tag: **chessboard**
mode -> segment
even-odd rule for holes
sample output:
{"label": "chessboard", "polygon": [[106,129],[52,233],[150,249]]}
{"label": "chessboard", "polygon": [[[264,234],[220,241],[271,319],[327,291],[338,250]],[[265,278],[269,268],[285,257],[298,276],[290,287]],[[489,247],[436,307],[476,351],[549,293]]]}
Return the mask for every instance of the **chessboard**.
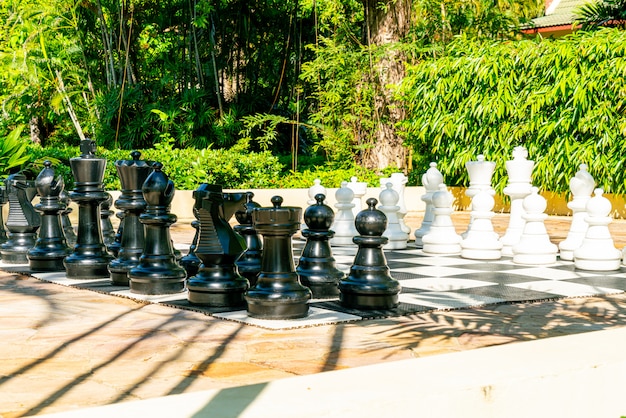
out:
{"label": "chessboard", "polygon": [[[532,266],[515,264],[507,257],[494,261],[484,261],[465,259],[458,256],[434,256],[425,254],[410,242],[408,249],[384,251],[392,277],[399,281],[402,287],[397,308],[387,310],[363,310],[346,308],[341,305],[338,298],[325,300],[314,299],[309,302],[309,314],[305,318],[290,320],[267,320],[248,317],[245,309],[213,308],[193,305],[188,302],[186,292],[171,295],[155,296],[134,294],[126,287],[112,285],[109,279],[86,280],[68,279],[64,272],[44,273],[31,272],[28,265],[13,265],[0,263],[0,269],[27,274],[52,284],[63,285],[151,303],[158,303],[178,309],[192,310],[215,317],[270,329],[287,329],[401,316],[439,310],[452,310],[510,303],[549,301],[569,297],[586,297],[622,293],[626,291],[626,267],[607,272],[577,270],[571,261],[560,261],[546,266]],[[332,247],[338,269],[348,273],[357,251],[356,247]],[[295,266],[305,242],[295,239],[293,247]]]}

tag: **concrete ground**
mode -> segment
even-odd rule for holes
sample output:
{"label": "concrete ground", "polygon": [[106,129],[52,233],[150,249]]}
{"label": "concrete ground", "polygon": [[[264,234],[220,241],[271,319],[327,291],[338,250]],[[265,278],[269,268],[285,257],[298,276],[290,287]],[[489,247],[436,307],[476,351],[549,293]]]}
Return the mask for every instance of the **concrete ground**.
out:
{"label": "concrete ground", "polygon": [[[204,390],[237,386],[406,359],[472,350],[477,348],[620,328],[626,326],[626,294],[602,297],[564,299],[539,303],[523,303],[453,311],[438,311],[410,316],[280,331],[267,330],[213,318],[197,313],[42,282],[24,275],[0,272],[0,418],[19,417],[75,410],[81,408]],[[546,224],[552,240],[557,242],[565,238],[569,224],[569,218],[550,217]],[[609,225],[617,248],[626,246],[626,221],[616,221]],[[171,230],[175,242],[190,242],[193,230],[185,225],[177,225]],[[493,222],[498,233],[503,233],[507,223],[507,215],[498,215]],[[467,225],[467,213],[455,214],[455,224],[460,231]],[[414,228],[420,221],[420,214],[409,214],[406,222]]]}

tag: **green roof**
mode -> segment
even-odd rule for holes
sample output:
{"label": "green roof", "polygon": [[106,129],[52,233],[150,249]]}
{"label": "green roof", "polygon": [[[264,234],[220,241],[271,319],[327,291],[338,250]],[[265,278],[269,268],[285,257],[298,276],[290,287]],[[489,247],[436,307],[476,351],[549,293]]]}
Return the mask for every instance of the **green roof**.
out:
{"label": "green roof", "polygon": [[530,27],[540,28],[565,25],[571,25],[574,21],[575,17],[574,14],[575,10],[586,3],[587,3],[591,0],[553,0],[558,3],[552,12],[549,12],[544,16],[532,19]]}

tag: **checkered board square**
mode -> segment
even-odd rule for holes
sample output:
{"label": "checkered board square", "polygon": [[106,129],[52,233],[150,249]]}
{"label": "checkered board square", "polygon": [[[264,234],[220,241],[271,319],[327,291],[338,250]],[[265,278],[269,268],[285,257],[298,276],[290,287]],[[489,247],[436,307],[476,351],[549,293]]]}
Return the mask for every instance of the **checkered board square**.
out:
{"label": "checkered board square", "polygon": [[[42,273],[28,272],[28,265],[7,265],[0,263],[0,269],[27,273],[42,280],[84,289],[166,305],[178,308],[198,311],[212,316],[272,329],[284,329],[406,315],[425,311],[458,309],[505,303],[551,300],[567,297],[584,297],[626,292],[626,266],[614,271],[602,272],[577,270],[573,262],[561,261],[545,266],[517,265],[509,258],[493,261],[483,261],[464,259],[459,256],[434,256],[424,254],[422,250],[411,246],[403,250],[384,251],[392,277],[399,281],[402,287],[398,307],[388,310],[367,310],[347,308],[341,305],[338,298],[327,300],[311,300],[309,314],[306,318],[286,321],[272,321],[249,318],[245,310],[237,309],[202,307],[189,304],[186,293],[162,296],[144,296],[130,293],[127,287],[112,286],[109,279],[89,280],[84,281],[68,279],[63,273]],[[357,251],[357,246],[332,248],[337,267],[348,274]],[[298,259],[304,246],[304,241],[295,239],[294,244],[294,265],[298,264]]]}

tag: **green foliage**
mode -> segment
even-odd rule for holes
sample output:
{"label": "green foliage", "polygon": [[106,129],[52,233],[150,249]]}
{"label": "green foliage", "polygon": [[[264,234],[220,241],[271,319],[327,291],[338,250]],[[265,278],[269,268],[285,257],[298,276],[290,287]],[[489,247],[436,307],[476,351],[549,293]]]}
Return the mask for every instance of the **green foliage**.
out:
{"label": "green foliage", "polygon": [[577,170],[579,164],[586,163],[600,186],[612,193],[626,193],[626,176],[621,156],[626,145],[626,32],[607,29],[592,33],[581,33],[558,40],[526,40],[514,42],[479,42],[460,37],[449,46],[447,56],[435,60],[425,61],[410,68],[399,93],[407,110],[407,118],[402,126],[407,144],[414,148],[416,154],[437,163],[448,185],[467,184],[465,163],[482,153],[489,159],[498,163],[494,179],[498,190],[502,190],[506,181],[504,161],[510,159],[513,147],[520,145],[527,147],[530,159],[536,162],[533,183],[541,188],[558,192],[567,190],[569,180]]}
{"label": "green foliage", "polygon": [[296,172],[290,171],[276,181],[276,187],[285,188],[308,188],[313,184],[315,179],[320,179],[321,183],[326,187],[333,188],[341,187],[341,183],[345,181],[350,181],[351,177],[356,176],[360,182],[367,182],[369,187],[380,187],[379,180],[381,176],[385,176],[398,171],[394,168],[387,168],[382,174],[367,170],[353,163],[351,168],[336,168],[332,166],[324,165]]}
{"label": "green foliage", "polygon": [[618,27],[622,29],[626,28],[626,0],[595,0],[597,1],[586,2],[574,12],[576,19],[575,23],[581,24],[583,30],[587,30],[602,27]]}
{"label": "green foliage", "polygon": [[0,175],[7,175],[12,168],[19,167],[29,161],[29,156],[27,152],[27,143],[22,140],[20,136],[24,126],[20,125],[3,138],[0,138]]}

